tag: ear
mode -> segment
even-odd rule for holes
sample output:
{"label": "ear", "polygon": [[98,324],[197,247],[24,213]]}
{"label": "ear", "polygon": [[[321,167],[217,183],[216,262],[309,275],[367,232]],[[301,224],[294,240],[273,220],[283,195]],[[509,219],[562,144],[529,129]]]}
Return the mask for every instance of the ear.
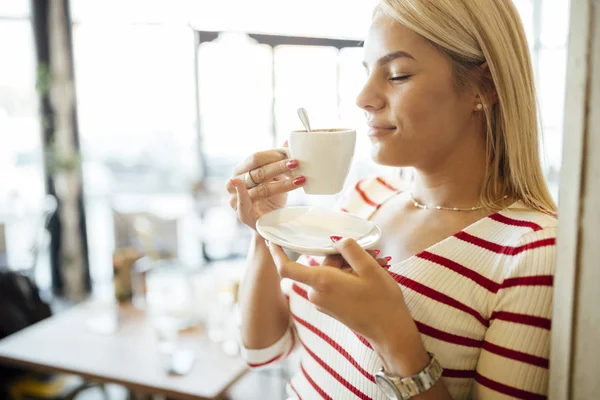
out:
{"label": "ear", "polygon": [[491,106],[496,104],[498,101],[498,96],[497,91],[487,61],[480,65],[481,72],[480,83],[481,81],[480,90],[480,95],[478,94],[478,101],[480,101],[479,96],[483,96],[485,99],[487,104]]}

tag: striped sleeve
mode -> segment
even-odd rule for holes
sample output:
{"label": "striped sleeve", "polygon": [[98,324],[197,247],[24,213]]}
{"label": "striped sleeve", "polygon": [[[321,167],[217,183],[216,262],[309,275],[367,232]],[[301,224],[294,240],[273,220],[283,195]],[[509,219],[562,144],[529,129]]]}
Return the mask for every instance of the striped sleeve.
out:
{"label": "striped sleeve", "polygon": [[555,264],[555,249],[556,227],[551,227],[524,235],[519,244],[519,253],[508,256],[505,268],[506,274],[500,289],[496,295],[490,316],[490,324],[487,330],[477,366],[474,398],[487,400],[506,399],[546,399],[547,394],[552,303],[552,286]]}
{"label": "striped sleeve", "polygon": [[241,355],[251,369],[256,369],[265,368],[276,364],[276,363],[285,359],[290,355],[296,346],[296,332],[292,323],[285,333],[277,342],[266,348],[260,349],[249,349],[245,347],[241,338],[239,340],[241,351]]}
{"label": "striped sleeve", "polygon": [[[246,347],[241,336],[238,337],[238,342],[240,346],[240,350],[241,356],[246,362],[251,369],[257,369],[266,368],[286,359],[294,350],[298,345],[297,335],[294,321],[290,318],[290,326],[281,338],[277,342],[266,348],[260,349],[250,349]],[[288,301],[292,290],[293,281],[285,278],[281,280],[281,288]]]}

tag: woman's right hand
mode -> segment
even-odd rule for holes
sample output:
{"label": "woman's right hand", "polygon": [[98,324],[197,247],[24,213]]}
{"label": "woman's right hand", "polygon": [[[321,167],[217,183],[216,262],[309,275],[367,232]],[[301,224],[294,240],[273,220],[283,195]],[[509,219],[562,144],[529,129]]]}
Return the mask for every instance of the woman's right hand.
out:
{"label": "woman's right hand", "polygon": [[[287,201],[287,193],[303,186],[306,180],[304,176],[289,178],[283,174],[298,168],[298,161],[288,158],[284,152],[277,150],[269,150],[252,154],[246,161],[234,169],[232,178],[227,182],[227,190],[230,195],[229,205],[235,210],[240,221],[256,231],[256,221],[263,215],[271,211],[284,207]],[[246,172],[258,186],[248,188],[244,179]]]}

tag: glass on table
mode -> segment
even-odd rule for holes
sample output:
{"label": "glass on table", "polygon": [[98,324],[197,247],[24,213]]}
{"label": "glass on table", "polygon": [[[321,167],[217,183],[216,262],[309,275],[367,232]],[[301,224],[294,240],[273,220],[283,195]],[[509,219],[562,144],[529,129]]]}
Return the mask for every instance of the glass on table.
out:
{"label": "glass on table", "polygon": [[239,269],[225,267],[214,274],[214,284],[210,309],[207,320],[206,327],[208,337],[211,341],[220,343],[222,348],[225,353],[233,356],[239,354],[238,335],[239,328],[237,299],[239,286],[239,282],[241,278]]}
{"label": "glass on table", "polygon": [[188,270],[175,260],[160,260],[147,272],[146,281],[146,312],[155,331],[158,339],[160,352],[173,353],[178,347],[179,331],[186,328],[195,323],[194,298],[192,287],[190,283]]}

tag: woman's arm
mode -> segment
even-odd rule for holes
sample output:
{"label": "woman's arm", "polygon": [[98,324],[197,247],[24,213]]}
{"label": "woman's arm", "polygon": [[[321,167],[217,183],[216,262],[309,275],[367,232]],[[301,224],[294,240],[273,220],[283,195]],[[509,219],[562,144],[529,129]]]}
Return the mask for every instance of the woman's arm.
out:
{"label": "woman's arm", "polygon": [[[420,334],[405,303],[403,294],[397,283],[377,261],[373,256],[359,246],[357,242],[351,239],[339,241],[332,239],[341,256],[351,267],[351,272],[343,271],[337,266],[326,262],[318,268],[308,268],[290,260],[280,247],[272,244],[269,248],[282,276],[309,286],[308,299],[320,311],[336,319],[358,334],[366,338],[383,361],[384,367],[389,374],[405,377],[415,375],[428,365],[429,359],[421,341]],[[452,399],[441,379],[435,386],[415,399],[426,400],[430,399],[447,400]]]}
{"label": "woman's arm", "polygon": [[[394,334],[387,337],[382,337],[378,342],[373,342],[373,347],[381,359],[384,367],[387,374],[395,376],[406,377],[412,376],[417,374],[425,368],[429,363],[430,359],[421,340],[420,334],[414,322],[409,326],[405,323],[397,328],[392,327],[392,320],[390,324],[386,324],[385,332]],[[416,400],[453,400],[445,385],[441,377],[436,384],[430,389],[420,395],[413,397]]]}
{"label": "woman's arm", "polygon": [[239,295],[239,299],[241,318],[241,336],[244,346],[248,349],[264,349],[276,343],[284,336],[290,325],[290,313],[287,299],[281,289],[279,274],[264,240],[257,233],[253,233],[253,240],[248,257],[249,265],[241,284]]}
{"label": "woman's arm", "polygon": [[297,161],[286,159],[285,154],[278,150],[255,153],[234,170],[234,176],[228,181],[226,188],[230,195],[229,204],[236,212],[239,221],[254,230],[248,258],[249,264],[239,291],[241,323],[240,336],[242,355],[251,367],[263,366],[286,356],[294,346],[294,338],[293,331],[290,327],[290,315],[288,302],[281,289],[279,275],[263,239],[256,232],[256,221],[264,214],[285,206],[288,192],[298,189],[304,182],[297,179],[281,179],[282,175],[299,166]]}
{"label": "woman's arm", "polygon": [[517,247],[524,250],[514,257],[511,264],[506,266],[507,273],[501,288],[497,293],[490,317],[490,325],[486,333],[484,342],[476,370],[476,383],[474,391],[477,398],[487,400],[510,397],[517,398],[545,399],[548,391],[550,335],[553,290],[552,286],[555,267],[555,246],[556,228],[552,227],[525,235]]}
{"label": "woman's arm", "polygon": [[[486,332],[483,346],[476,369],[474,394],[477,398],[486,400],[510,398],[545,398],[548,382],[548,362],[550,342],[550,321],[552,309],[552,284],[555,266],[555,246],[556,228],[551,227],[523,236],[516,248],[524,249],[513,257],[506,267],[506,277],[496,297],[490,316],[490,325]],[[430,362],[415,325],[404,322],[393,327],[393,321],[389,321],[379,339],[373,342],[373,346],[380,356],[388,373],[397,376],[411,376],[422,370]],[[432,389],[414,398],[419,400],[440,399],[452,399],[441,379]],[[393,333],[387,336],[385,332]]]}

